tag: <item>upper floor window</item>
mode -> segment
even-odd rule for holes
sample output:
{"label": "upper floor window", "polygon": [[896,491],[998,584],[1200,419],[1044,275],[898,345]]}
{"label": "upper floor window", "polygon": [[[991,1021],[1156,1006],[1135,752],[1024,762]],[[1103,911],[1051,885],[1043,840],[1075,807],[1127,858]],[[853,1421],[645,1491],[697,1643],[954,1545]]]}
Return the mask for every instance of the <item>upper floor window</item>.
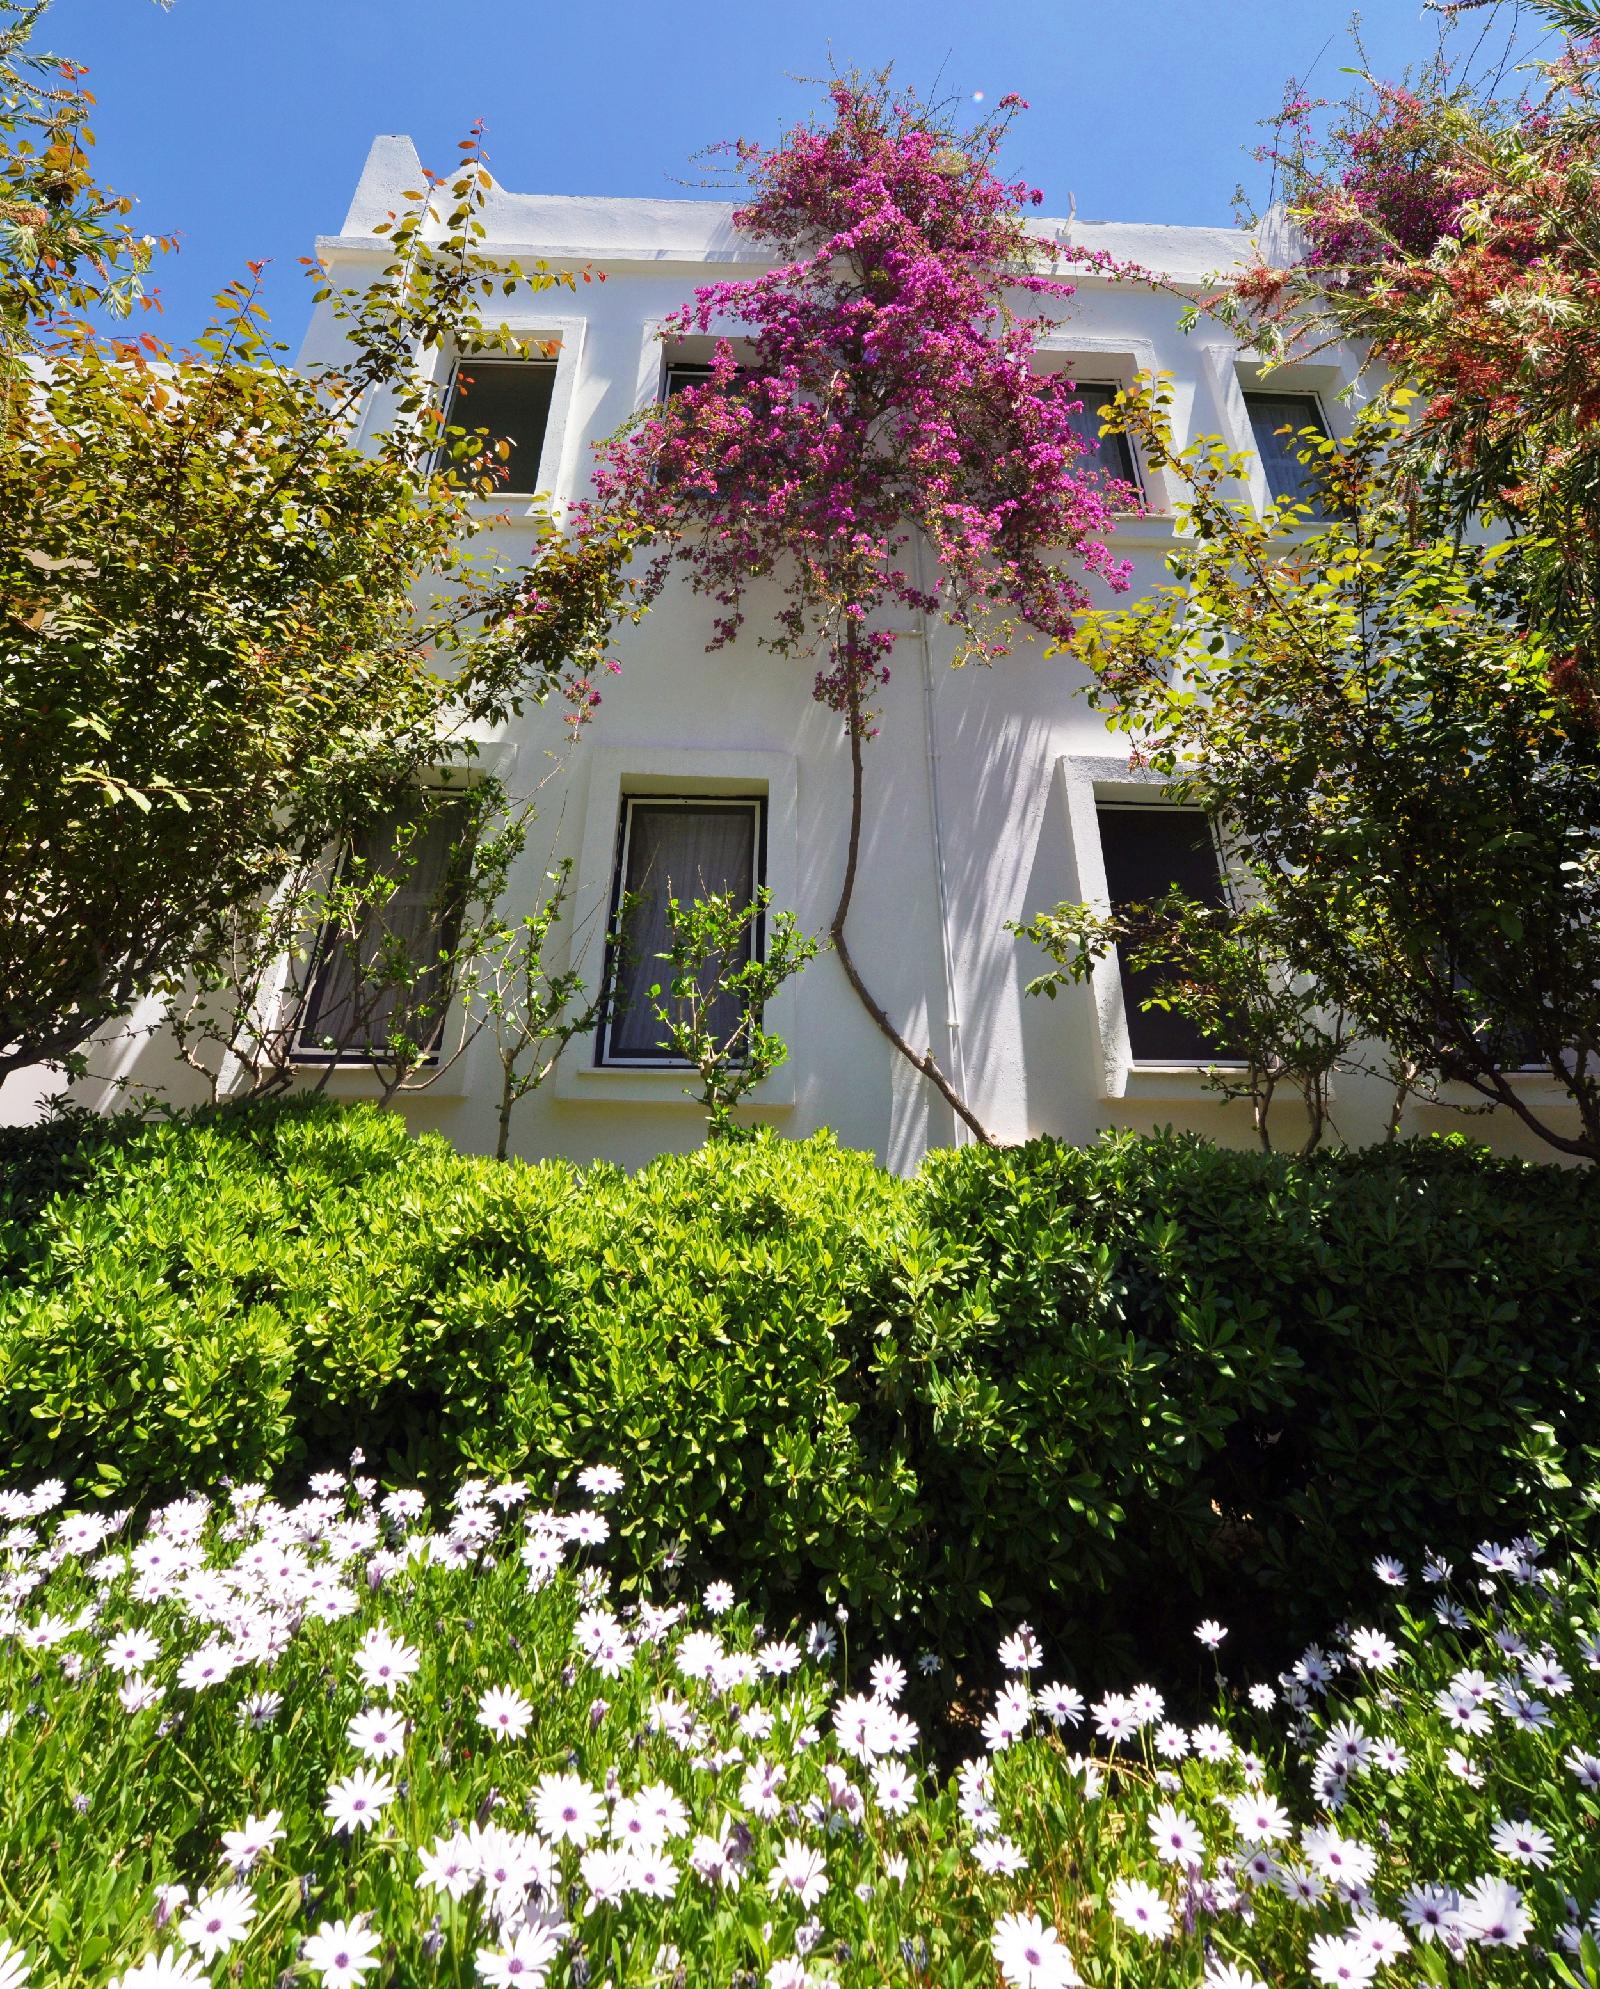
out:
{"label": "upper floor window", "polygon": [[1140,484],[1130,439],[1125,433],[1101,434],[1101,424],[1104,414],[1119,390],[1115,384],[1076,382],[1074,390],[1082,406],[1068,416],[1070,427],[1089,452],[1078,460],[1083,468],[1093,467],[1139,490]]}
{"label": "upper floor window", "polygon": [[1256,449],[1265,472],[1269,493],[1273,499],[1308,505],[1314,517],[1326,516],[1320,481],[1313,465],[1298,460],[1305,446],[1300,431],[1310,428],[1325,436],[1328,432],[1315,394],[1245,392],[1244,396]]}
{"label": "upper floor window", "polygon": [[504,441],[509,447],[501,487],[509,494],[531,494],[537,489],[539,466],[550,412],[556,372],[554,359],[467,356],[458,361],[452,380],[445,425],[470,430],[487,430],[492,443]]}
{"label": "upper floor window", "polygon": [[663,400],[670,401],[686,388],[703,384],[713,378],[713,367],[708,363],[680,361],[669,361],[665,366]]}
{"label": "upper floor window", "polygon": [[[1100,801],[1096,808],[1109,900],[1113,912],[1154,905],[1175,887],[1202,904],[1220,906],[1224,901],[1221,871],[1211,825],[1203,811],[1171,805]],[[1228,1048],[1208,1039],[1191,1019],[1173,1010],[1140,1006],[1161,987],[1164,977],[1158,969],[1135,969],[1118,960],[1132,1058],[1136,1063],[1199,1064],[1230,1060]]]}
{"label": "upper floor window", "polygon": [[456,945],[462,918],[469,814],[462,798],[420,792],[351,840],[337,872],[341,886],[393,880],[392,891],[373,891],[371,904],[353,923],[330,920],[317,941],[297,1053],[305,1060],[363,1060],[401,1034],[433,1053],[442,1033],[448,996],[446,957]]}
{"label": "upper floor window", "polygon": [[[613,890],[613,926],[626,899],[627,910],[621,924],[622,943],[607,962],[608,1008],[597,1037],[597,1061],[603,1064],[679,1065],[667,1044],[649,989],[666,981],[665,963],[658,957],[671,943],[668,900],[690,901],[728,893],[740,906],[752,904],[764,881],[763,803],[759,798],[651,797],[624,798]],[[739,1021],[736,995],[722,994],[709,1007],[708,1028],[721,1037],[731,1036]],[[754,920],[746,935],[751,946],[761,943]]]}

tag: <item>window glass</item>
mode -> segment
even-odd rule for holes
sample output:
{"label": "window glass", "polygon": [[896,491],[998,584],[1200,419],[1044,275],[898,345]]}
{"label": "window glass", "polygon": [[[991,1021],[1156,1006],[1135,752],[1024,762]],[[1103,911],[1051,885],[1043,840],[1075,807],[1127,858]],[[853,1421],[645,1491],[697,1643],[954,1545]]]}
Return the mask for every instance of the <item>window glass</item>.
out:
{"label": "window glass", "polygon": [[[1154,904],[1176,886],[1203,904],[1220,906],[1224,901],[1220,872],[1209,821],[1199,810],[1159,805],[1125,805],[1101,802],[1096,808],[1111,910]],[[1157,969],[1134,970],[1119,961],[1127,1024],[1134,1061],[1165,1064],[1204,1063],[1228,1058],[1228,1049],[1207,1039],[1187,1016],[1159,1008],[1145,1010],[1139,1005],[1159,988],[1165,976]]]}
{"label": "window glass", "polygon": [[1118,390],[1114,385],[1080,382],[1074,388],[1082,407],[1067,416],[1073,431],[1091,452],[1078,460],[1082,468],[1097,467],[1110,476],[1130,484],[1137,490],[1139,485],[1130,439],[1126,434],[1101,435],[1100,428],[1103,411],[1113,401]]}
{"label": "window glass", "polygon": [[[462,914],[463,839],[467,821],[465,802],[420,795],[353,840],[342,873],[349,877],[351,859],[360,860],[366,875],[399,876],[394,891],[367,914],[354,934],[330,924],[320,938],[301,1034],[302,1048],[312,1056],[361,1056],[401,1032],[435,1049],[443,1027],[445,988],[441,954],[455,947]],[[417,971],[408,986],[394,986],[372,972],[390,959],[395,948]]]}
{"label": "window glass", "polygon": [[664,399],[670,400],[686,388],[704,383],[713,377],[713,369],[710,364],[673,361],[666,366]]}
{"label": "window glass", "polygon": [[556,373],[556,362],[548,360],[471,357],[462,359],[456,369],[446,415],[447,426],[487,430],[491,438],[509,443],[510,457],[504,465],[506,492],[522,494],[535,491]]}
{"label": "window glass", "polygon": [[[1497,1029],[1485,1020],[1479,1026],[1477,1034],[1501,1072],[1549,1071],[1549,1064],[1541,1049],[1537,1031],[1506,1025]],[[1450,969],[1451,986],[1458,992],[1469,993],[1473,985],[1471,978],[1459,965]],[[1444,1040],[1441,1034],[1439,1047],[1444,1050]],[[1447,1053],[1445,1059],[1447,1067],[1450,1061]]]}
{"label": "window glass", "polygon": [[[609,1009],[599,1044],[600,1061],[673,1062],[647,990],[664,982],[665,963],[657,957],[671,943],[666,904],[671,897],[686,902],[728,892],[742,905],[752,902],[760,885],[760,803],[748,800],[726,802],[631,799],[624,802],[622,839],[614,897],[619,906],[625,895],[632,901],[624,923],[623,944],[608,964]],[[718,1035],[729,1035],[740,1020],[735,996],[721,995],[710,1009],[709,1026]],[[716,970],[708,964],[708,983]]]}
{"label": "window glass", "polygon": [[1245,392],[1244,397],[1257,450],[1265,471],[1269,492],[1273,498],[1307,504],[1316,518],[1326,515],[1316,468],[1297,459],[1304,445],[1298,432],[1308,427],[1327,434],[1316,397],[1308,395]]}

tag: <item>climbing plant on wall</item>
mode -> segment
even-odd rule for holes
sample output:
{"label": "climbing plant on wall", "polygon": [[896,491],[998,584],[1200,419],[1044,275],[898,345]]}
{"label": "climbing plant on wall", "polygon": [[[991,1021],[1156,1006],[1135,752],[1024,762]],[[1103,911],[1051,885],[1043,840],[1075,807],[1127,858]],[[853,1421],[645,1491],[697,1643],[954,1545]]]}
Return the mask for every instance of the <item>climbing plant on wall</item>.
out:
{"label": "climbing plant on wall", "polygon": [[752,582],[775,584],[779,605],[754,633],[760,646],[815,665],[814,696],[843,719],[852,774],[847,852],[829,932],[847,979],[877,1026],[981,1139],[983,1126],[930,1052],[916,1048],[871,991],[847,929],[861,858],[865,758],[897,640],[889,611],[941,616],[955,632],[957,664],[996,661],[1024,626],[1065,641],[1087,599],[1086,576],[1125,588],[1126,570],[1104,543],[1127,493],[1087,466],[1071,421],[1080,399],[1068,378],[1037,374],[1030,361],[1044,322],[1017,305],[1070,296],[1022,214],[1041,194],[1002,176],[996,155],[1021,98],[1004,98],[995,119],[965,133],[883,75],[832,82],[825,114],[769,147],[743,141],[726,149],[747,194],[733,217],[742,235],[777,260],[763,275],[704,286],[664,329],[667,339],[736,331],[717,340],[710,375],[630,425],[601,449],[594,496],[578,529],[609,538],[624,524],[654,542],[641,596],[652,599],[676,570],[715,607],[710,647],[727,646],[744,631]]}

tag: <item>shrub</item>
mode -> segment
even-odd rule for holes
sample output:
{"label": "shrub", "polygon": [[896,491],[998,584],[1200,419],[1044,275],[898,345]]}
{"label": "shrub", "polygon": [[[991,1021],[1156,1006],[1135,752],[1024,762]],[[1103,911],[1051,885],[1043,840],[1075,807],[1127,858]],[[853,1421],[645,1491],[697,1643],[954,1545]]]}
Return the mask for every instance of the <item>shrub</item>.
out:
{"label": "shrub", "polygon": [[383,1473],[550,1468],[601,1453],[625,1465],[630,1487],[616,1514],[618,1578],[626,1583],[689,1542],[782,1608],[836,1601],[958,1653],[985,1641],[992,1616],[1030,1609],[1053,1632],[1089,1639],[1105,1665],[1182,1641],[1202,1604],[1272,1638],[1320,1628],[1374,1552],[1467,1547],[1502,1509],[1577,1527],[1589,1509],[1573,1487],[1593,1482],[1597,1193],[1593,1175],[1503,1162],[1448,1141],[1302,1161],[1223,1151],[1177,1136],[945,1153],[905,1182],[828,1140],[726,1142],[625,1175],[607,1166],[497,1165],[409,1135],[395,1115],[296,1101],[252,1112],[12,1140],[0,1155],[0,1247],[0,1449],[6,1473],[59,1473],[107,1496],[156,1495],[223,1473],[258,1478],[365,1449]]}
{"label": "shrub", "polygon": [[0,1621],[0,1810],[6,1845],[0,1980],[37,1989],[198,1989],[223,1976],[247,1989],[318,1979],[325,1989],[401,1983],[712,1984],[768,1989],[1139,1984],[1142,1989],[1266,1989],[1266,1984],[1600,1984],[1600,1758],[1595,1751],[1600,1592],[1591,1566],[1546,1571],[1535,1543],[1483,1544],[1462,1574],[1383,1563],[1349,1599],[1362,1625],[1267,1678],[1236,1668],[1224,1626],[1207,1626],[1212,1718],[1181,1726],[1151,1682],[1089,1702],[1025,1625],[999,1651],[1006,1677],[955,1775],[933,1769],[906,1700],[908,1645],[867,1660],[820,1621],[791,1640],[757,1630],[731,1583],[630,1605],[607,1593],[607,1510],[623,1474],[593,1466],[550,1485],[468,1480],[431,1525],[426,1496],[331,1472],[288,1506],[250,1485],[161,1508],[141,1536],[125,1513],[59,1514],[60,1484],[2,1492],[8,1601]]}
{"label": "shrub", "polygon": [[[1102,1513],[1142,1502],[1119,1526],[1114,1558],[1168,1547],[1167,1583],[1199,1554],[1238,1584],[1267,1582],[1289,1621],[1309,1632],[1378,1551],[1467,1544],[1508,1508],[1572,1521],[1589,1509],[1572,1486],[1593,1483],[1600,1236],[1600,1181],[1593,1173],[1498,1160],[1458,1139],[1295,1159],[1219,1149],[1197,1139],[1116,1136],[1087,1149],[1040,1141],[1008,1152],[972,1148],[931,1158],[918,1185],[926,1219],[940,1234],[967,1239],[962,1284],[987,1293],[993,1324],[967,1341],[969,1368],[988,1388],[990,1439],[1002,1466],[966,1478],[965,1539],[1005,1558],[1019,1600],[1041,1546],[1011,1523],[1028,1494],[1006,1498],[1005,1473],[1020,1488],[1027,1458],[1049,1460],[1058,1424],[1043,1416],[1018,1349],[1043,1344],[1076,1363],[1123,1333],[1125,1419],[1099,1409],[1099,1451],[1075,1432],[1076,1455],[1095,1462]],[[1095,1555],[1093,1520],[1059,1522],[1063,1474],[1046,1468],[1032,1478],[1032,1502],[1057,1528],[1048,1564]],[[1127,1590],[1137,1622],[1165,1597],[1159,1584]],[[1084,1321],[1111,1322],[1088,1348]],[[1088,1474],[1074,1493],[1096,1505]]]}

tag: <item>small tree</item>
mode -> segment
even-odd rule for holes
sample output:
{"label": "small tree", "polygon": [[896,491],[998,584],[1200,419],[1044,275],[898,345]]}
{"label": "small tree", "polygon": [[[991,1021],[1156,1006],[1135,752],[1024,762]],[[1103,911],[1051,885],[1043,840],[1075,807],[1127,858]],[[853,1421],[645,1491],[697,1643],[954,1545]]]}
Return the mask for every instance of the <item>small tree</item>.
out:
{"label": "small tree", "polygon": [[467,993],[480,1004],[493,1036],[501,1073],[497,1121],[496,1159],[507,1158],[512,1115],[517,1105],[542,1085],[573,1038],[594,1029],[603,1009],[603,986],[591,993],[577,964],[552,974],[545,963],[545,949],[569,902],[572,859],[564,859],[546,877],[551,890],[535,910],[503,922]]}
{"label": "small tree", "polygon": [[[129,305],[155,245],[133,239],[91,174],[83,72],[28,56],[25,37],[40,9],[15,10],[0,43],[0,661],[0,1075],[40,1060],[75,1069],[87,1040],[144,994],[232,976],[236,945],[256,955],[256,908],[271,901],[287,931],[305,920],[293,886],[422,772],[471,755],[474,736],[560,686],[585,713],[608,631],[623,610],[625,543],[595,532],[579,547],[544,540],[530,571],[484,560],[472,500],[498,488],[502,450],[491,436],[444,430],[441,397],[417,362],[442,345],[479,346],[505,338],[487,314],[501,292],[576,282],[541,266],[513,280],[480,250],[489,180],[475,139],[449,186],[429,178],[389,227],[393,256],[359,289],[337,290],[314,270],[314,294],[341,324],[347,347],[339,365],[291,371],[264,329],[254,279],[230,286],[194,351],[176,353],[152,337],[108,337],[91,304]],[[357,418],[377,398],[392,411],[386,426],[358,441]]]}
{"label": "small tree", "polygon": [[[1323,473],[1326,525],[1286,506],[1261,521],[1236,496],[1246,466],[1211,439],[1177,451],[1158,389],[1127,398],[1122,420],[1185,493],[1194,543],[1172,560],[1177,587],[1083,628],[1075,648],[1097,671],[1102,704],[1182,794],[1212,811],[1282,962],[1276,984],[1386,1048],[1397,1117],[1407,1095],[1458,1083],[1570,1155],[1600,1155],[1600,650],[1600,396],[1600,249],[1592,220],[1600,154],[1600,7],[1592,0],[1533,0],[1558,37],[1555,54],[1523,68],[1514,98],[1483,87],[1448,44],[1421,76],[1396,85],[1364,71],[1358,93],[1320,126],[1320,106],[1292,87],[1269,155],[1299,247],[1288,266],[1247,268],[1206,301],[1258,360],[1302,359],[1341,339],[1371,353],[1373,397],[1348,445],[1305,430],[1300,455]],[[1577,1132],[1517,1079],[1540,1068],[1576,1110]],[[1203,963],[1211,1001],[1230,983],[1227,957]]]}
{"label": "small tree", "polygon": [[[816,955],[820,942],[800,931],[791,912],[779,912],[768,921],[770,894],[763,888],[749,904],[726,892],[690,902],[668,899],[669,946],[656,956],[667,965],[665,978],[647,991],[670,1051],[697,1070],[701,1086],[696,1099],[707,1109],[709,1138],[732,1139],[745,1133],[732,1114],[742,1098],[787,1059],[787,1045],[763,1026],[764,1009],[781,987]],[[764,945],[756,942],[765,925]]]}
{"label": "small tree", "polygon": [[[958,663],[995,661],[1023,624],[1065,641],[1086,598],[1083,574],[1125,587],[1127,568],[1105,549],[1116,504],[1133,498],[1079,463],[1083,449],[1070,420],[1080,403],[1070,380],[1036,375],[1030,361],[1043,324],[1014,314],[1016,292],[1063,298],[1072,288],[1048,275],[1049,250],[1023,227],[1021,206],[1042,196],[997,174],[994,157],[1020,98],[1003,98],[997,120],[968,133],[883,78],[835,81],[826,122],[794,130],[774,149],[742,141],[731,153],[748,193],[735,225],[782,262],[760,278],[704,286],[665,334],[706,333],[731,320],[747,335],[747,365],[719,340],[710,381],[682,392],[602,450],[595,500],[581,511],[580,532],[647,537],[657,546],[641,594],[653,599],[675,565],[717,606],[712,648],[739,634],[751,581],[775,579],[784,599],[759,641],[782,655],[817,659],[814,695],[843,718],[852,767],[847,852],[828,934],[850,985],[879,1029],[981,1139],[985,1130],[931,1054],[912,1045],[871,992],[850,945],[848,922],[862,855],[864,752],[898,635],[883,619],[890,610],[939,615],[956,631]],[[916,567],[920,548],[931,550],[938,578],[924,583]]]}
{"label": "small tree", "polygon": [[1274,1101],[1286,1089],[1299,1099],[1307,1121],[1301,1153],[1315,1151],[1329,1126],[1329,1082],[1337,1069],[1354,1067],[1347,1017],[1316,1012],[1316,993],[1292,967],[1274,909],[1261,903],[1241,907],[1204,905],[1176,891],[1153,903],[1106,914],[1082,903],[1065,903],[1008,928],[1039,947],[1057,964],[1027,983],[1025,993],[1053,998],[1061,986],[1083,983],[1115,948],[1135,972],[1154,971],[1160,978],[1143,1006],[1174,1011],[1188,1018],[1225,1061],[1208,1067],[1206,1083],[1226,1100],[1247,1099],[1261,1147],[1272,1151],[1270,1117]]}
{"label": "small tree", "polygon": [[[1260,904],[1274,952],[1311,1011],[1348,1018],[1340,1026],[1384,1046],[1407,1084],[1454,1081],[1510,1113],[1562,1153],[1600,1158],[1600,716],[1566,694],[1547,639],[1528,627],[1524,577],[1505,549],[1418,535],[1405,487],[1390,475],[1391,450],[1407,414],[1403,393],[1364,417],[1348,443],[1306,434],[1303,451],[1322,467],[1331,522],[1310,531],[1304,507],[1277,507],[1263,520],[1237,494],[1249,467],[1213,437],[1176,449],[1161,387],[1121,396],[1113,418],[1135,433],[1148,459],[1186,489],[1190,542],[1170,558],[1175,581],[1127,608],[1085,618],[1072,647],[1094,669],[1101,708],[1180,798],[1203,805],[1220,830],[1247,903]],[[1514,1075],[1537,1064],[1577,1111],[1571,1132]]]}

